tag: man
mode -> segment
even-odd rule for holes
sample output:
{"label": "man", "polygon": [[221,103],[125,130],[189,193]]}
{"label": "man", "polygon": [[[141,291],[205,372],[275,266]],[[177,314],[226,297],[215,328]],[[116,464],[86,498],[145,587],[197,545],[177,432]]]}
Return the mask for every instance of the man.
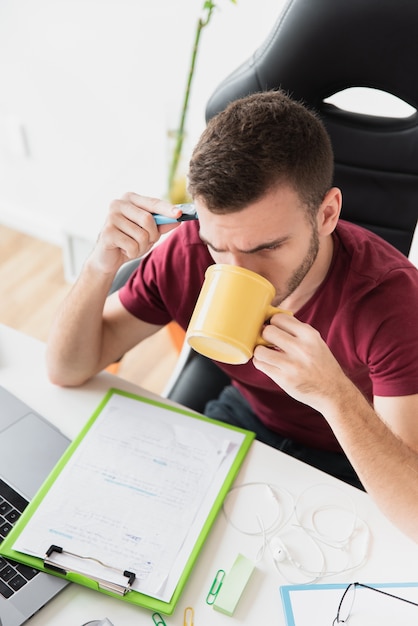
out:
{"label": "man", "polygon": [[[418,271],[405,257],[370,232],[339,220],[342,198],[340,190],[332,186],[333,158],[329,137],[315,115],[280,92],[263,92],[238,100],[208,123],[190,162],[189,186],[200,221],[157,228],[152,213],[178,216],[178,211],[166,202],[130,193],[112,203],[104,228],[78,279],[55,319],[48,344],[47,360],[50,379],[60,385],[79,385],[173,319],[186,329],[203,282],[205,269],[214,262],[243,266],[266,277],[276,288],[275,304],[293,312],[293,317],[276,313],[262,335],[272,347],[257,346],[253,359],[243,366],[222,366],[234,381],[217,400],[208,405],[206,414],[255,430],[259,439],[357,486],[362,486],[349,458],[367,488],[381,500],[386,498],[388,473],[397,476],[396,454],[391,460],[378,456],[398,449],[399,438],[418,454],[418,328],[415,317],[418,304]],[[176,229],[141,262],[138,272],[119,293],[106,297],[114,277],[123,262],[147,253],[163,232]],[[379,445],[374,433],[385,431]]]}

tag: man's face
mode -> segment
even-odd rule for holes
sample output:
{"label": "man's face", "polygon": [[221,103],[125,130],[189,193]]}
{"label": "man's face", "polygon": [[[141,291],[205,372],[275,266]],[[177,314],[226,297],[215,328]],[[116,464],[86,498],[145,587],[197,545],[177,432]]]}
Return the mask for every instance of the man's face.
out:
{"label": "man's face", "polygon": [[[267,194],[260,200],[235,213],[218,215],[210,212],[196,198],[196,206],[199,217],[201,239],[206,244],[215,263],[231,264],[243,267],[262,275],[272,283],[277,291],[273,305],[279,305],[298,289],[310,292],[310,278],[314,271],[320,245],[317,227],[311,223],[297,193],[289,186],[281,186]],[[312,280],[316,281],[317,277],[313,275]]]}

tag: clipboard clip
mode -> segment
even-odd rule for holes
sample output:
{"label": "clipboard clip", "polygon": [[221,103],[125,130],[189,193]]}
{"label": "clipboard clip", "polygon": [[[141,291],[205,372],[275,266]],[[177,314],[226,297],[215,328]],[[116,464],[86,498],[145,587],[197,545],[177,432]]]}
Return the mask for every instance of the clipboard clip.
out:
{"label": "clipboard clip", "polygon": [[103,567],[114,571],[128,579],[127,585],[122,585],[115,582],[106,580],[102,578],[90,578],[98,584],[99,588],[122,596],[126,595],[131,589],[133,583],[136,577],[135,573],[126,570],[122,571],[112,567],[93,557],[78,555],[69,551],[64,550],[62,547],[52,544],[46,552],[43,562],[45,568],[62,575],[66,576],[69,574],[78,574],[83,576],[90,577],[85,572],[75,569],[66,569],[53,561],[51,557],[54,553],[67,555],[77,559],[93,561]]}

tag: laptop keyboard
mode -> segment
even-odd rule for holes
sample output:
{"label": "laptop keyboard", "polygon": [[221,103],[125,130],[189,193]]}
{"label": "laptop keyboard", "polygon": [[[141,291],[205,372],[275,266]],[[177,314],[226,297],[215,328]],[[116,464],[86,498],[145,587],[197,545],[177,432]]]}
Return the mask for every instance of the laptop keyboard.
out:
{"label": "laptop keyboard", "polygon": [[[0,478],[0,542],[5,538],[21,515],[28,503],[24,498],[3,481]],[[24,586],[30,580],[39,573],[39,571],[22,564],[17,563],[0,556],[0,595],[7,599]]]}

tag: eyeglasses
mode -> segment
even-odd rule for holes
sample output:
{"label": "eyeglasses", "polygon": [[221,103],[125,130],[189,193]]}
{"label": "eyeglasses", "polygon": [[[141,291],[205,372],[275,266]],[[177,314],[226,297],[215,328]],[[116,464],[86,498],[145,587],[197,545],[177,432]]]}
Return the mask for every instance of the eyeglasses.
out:
{"label": "eyeglasses", "polygon": [[354,604],[356,591],[358,587],[364,588],[401,601],[418,607],[418,603],[406,599],[373,587],[356,582],[348,585],[343,594],[339,604],[336,617],[333,622],[333,626],[339,624],[348,622]]}

